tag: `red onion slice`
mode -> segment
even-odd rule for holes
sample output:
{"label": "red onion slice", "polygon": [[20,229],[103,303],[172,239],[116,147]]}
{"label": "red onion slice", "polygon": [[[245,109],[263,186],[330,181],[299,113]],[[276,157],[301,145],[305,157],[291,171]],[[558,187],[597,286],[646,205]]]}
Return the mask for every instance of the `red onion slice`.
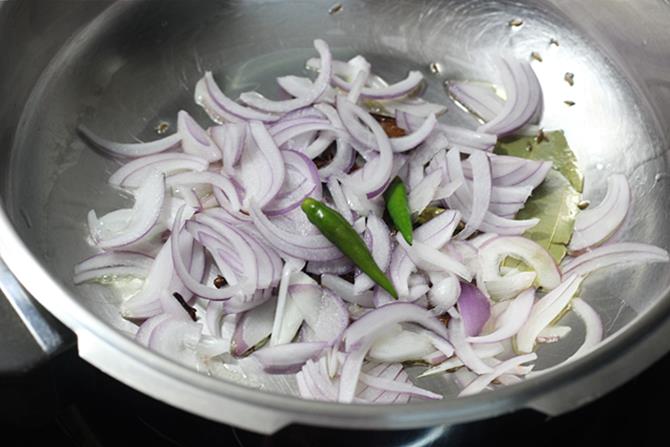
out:
{"label": "red onion slice", "polygon": [[466,336],[471,337],[478,335],[490,317],[491,313],[490,304],[487,298],[481,292],[478,288],[471,284],[467,283],[461,283],[461,293],[458,299],[458,309],[462,319],[465,330]]}
{"label": "red onion slice", "polygon": [[542,108],[542,96],[541,87],[537,78],[528,61],[504,57],[499,59],[498,64],[507,98],[503,109],[496,117],[480,127],[477,131],[495,134],[499,136],[510,135],[530,122]]}
{"label": "red onion slice", "polygon": [[282,229],[269,220],[253,203],[250,207],[250,213],[253,221],[257,229],[263,236],[274,248],[291,256],[310,261],[330,261],[338,259],[342,256],[341,252],[329,241],[324,236],[318,235],[310,235],[306,236],[295,233],[291,233]]}
{"label": "red onion slice", "polygon": [[380,389],[397,393],[408,394],[418,397],[437,400],[442,399],[442,395],[434,393],[411,384],[402,383],[398,381],[389,380],[369,375],[365,373],[360,373],[360,381],[369,386]]}
{"label": "red onion slice", "polygon": [[99,247],[103,249],[108,249],[121,247],[130,245],[139,241],[150,232],[157,222],[161,214],[165,196],[165,185],[163,173],[152,171],[135,193],[135,203],[132,210],[129,214],[125,225],[123,231],[105,238],[101,233],[96,242]]}
{"label": "red onion slice", "polygon": [[210,162],[214,162],[221,159],[221,153],[217,145],[214,144],[209,135],[188,113],[182,110],[178,114],[178,122],[177,120],[178,131],[182,138],[182,149],[185,153],[201,157]]}
{"label": "red onion slice", "polygon": [[328,46],[322,39],[316,39],[313,44],[320,56],[322,69],[313,85],[313,87],[309,93],[297,98],[281,101],[275,101],[269,100],[254,92],[243,93],[240,97],[241,101],[254,108],[268,112],[286,113],[304,107],[313,103],[322,95],[328,86],[332,71],[331,63],[332,57]]}
{"label": "red onion slice", "polygon": [[172,318],[172,316],[165,314],[160,314],[147,319],[140,325],[140,326],[135,336],[135,340],[139,343],[149,348],[149,341],[153,332],[158,325],[163,322]]}
{"label": "red onion slice", "polygon": [[523,291],[532,286],[537,276],[536,272],[520,272],[516,273],[510,273],[498,279],[493,279],[485,281],[483,287],[490,297],[496,300],[508,300],[517,296]]}
{"label": "red onion slice", "polygon": [[297,208],[308,195],[320,201],[322,197],[322,187],[321,182],[317,168],[311,160],[304,155],[294,151],[282,151],[282,155],[284,159],[286,172],[284,182],[276,197],[265,208],[266,215],[272,216],[285,214]]}
{"label": "red onion slice", "polygon": [[[288,289],[292,274],[296,271],[300,271],[305,265],[304,261],[289,259],[283,266],[277,297],[274,319],[270,341],[270,346],[285,343],[289,343],[294,336],[295,332],[286,330],[287,334],[283,337],[288,340],[282,340],[282,330],[284,327],[284,321],[288,319],[285,311],[287,307]],[[296,332],[303,320],[302,315],[296,306],[295,311],[294,319],[297,320]]]}
{"label": "red onion slice", "polygon": [[267,347],[257,351],[253,355],[261,364],[265,372],[269,374],[287,374],[299,372],[307,360],[316,360],[327,345],[326,343],[318,342],[312,342],[310,343],[291,343],[282,345]]}
{"label": "red onion slice", "polygon": [[200,339],[202,331],[202,326],[201,324],[179,319],[170,318],[162,321],[155,326],[149,338],[149,348],[164,355],[169,358],[185,365],[192,366],[197,361],[195,349]]}
{"label": "red onion slice", "polygon": [[582,211],[576,216],[574,232],[568,248],[572,252],[579,252],[591,247],[599,245],[606,240],[619,228],[627,214],[630,206],[630,189],[625,175],[613,175],[608,178],[608,189],[603,201],[596,207]]}
{"label": "red onion slice", "polygon": [[349,323],[349,314],[346,306],[340,298],[328,290],[324,290],[321,298],[318,315],[314,323],[309,325],[311,330],[308,337],[305,337],[305,341],[313,341],[324,342],[331,346],[337,346],[342,338],[343,334]]}
{"label": "red onion slice", "polygon": [[229,123],[221,126],[217,126],[210,129],[210,134],[212,139],[221,151],[222,157],[223,170],[230,175],[234,174],[234,168],[240,159],[245,146],[247,131],[247,127],[246,123]]}
{"label": "red onion slice", "polygon": [[463,364],[473,371],[478,374],[486,374],[492,372],[492,368],[484,362],[482,360],[474,351],[472,345],[467,342],[467,337],[463,320],[460,318],[453,318],[453,316],[448,325],[449,333],[449,340],[453,346],[456,354]]}
{"label": "red onion slice", "polygon": [[81,135],[92,144],[98,148],[112,155],[123,157],[134,158],[158,153],[173,149],[179,146],[182,140],[182,135],[178,132],[162,139],[145,143],[118,143],[107,140],[95,134],[85,126],[79,126],[78,130]]}
{"label": "red onion slice", "polygon": [[619,264],[642,263],[669,262],[670,258],[667,251],[658,247],[645,244],[633,243],[618,243],[596,248],[565,263],[562,267],[563,274],[566,276],[572,274],[583,275],[587,275],[597,270]]}
{"label": "red onion slice", "polygon": [[415,240],[412,246],[408,245],[402,236],[398,234],[396,237],[398,243],[405,251],[414,264],[425,271],[447,273],[455,274],[468,282],[472,280],[472,274],[467,267],[452,257],[448,254],[434,248],[420,241]]}
{"label": "red onion slice", "polygon": [[[282,89],[287,93],[296,98],[304,97],[312,91],[314,87],[313,81],[309,78],[291,75],[278,77],[277,82]],[[316,102],[329,103],[333,103],[335,100],[335,96],[337,93],[332,87],[328,86],[322,95],[318,98]]]}
{"label": "red onion slice", "polygon": [[479,252],[482,280],[485,282],[491,280],[501,279],[500,272],[500,263],[509,256],[524,262],[536,272],[538,285],[550,291],[559,285],[561,280],[561,274],[552,257],[544,248],[529,239],[517,236],[502,236],[490,240],[482,245]]}
{"label": "red onion slice", "polygon": [[220,124],[226,121],[234,123],[253,120],[267,122],[271,122],[275,121],[280,117],[270,114],[261,112],[241,105],[226,96],[222,91],[215,81],[211,72],[206,70],[204,77],[200,79],[196,85],[195,94],[195,102],[205,110],[212,120]]}
{"label": "red onion slice", "polygon": [[476,336],[471,336],[466,339],[470,343],[492,343],[508,339],[516,334],[528,319],[534,302],[535,293],[534,289],[527,289],[514,299],[510,303],[506,310],[496,319],[495,330],[489,334]]}
{"label": "red onion slice", "polygon": [[[491,176],[490,167],[487,155],[481,152],[475,152],[469,158],[472,168],[473,173],[472,192],[473,201],[469,216],[467,220],[465,228],[457,235],[458,239],[466,239],[479,229],[484,219],[491,200]],[[460,160],[455,161],[450,154],[455,154],[460,158],[458,151],[449,152],[447,161],[460,163]]]}
{"label": "red onion slice", "polygon": [[232,340],[232,348],[231,352],[236,356],[242,356],[252,348],[256,346],[271,335],[274,318],[275,308],[275,302],[270,300],[257,307],[249,311],[244,313],[239,317]]}
{"label": "red onion slice", "polygon": [[261,209],[266,205],[276,196],[285,180],[285,167],[284,160],[277,146],[265,127],[260,121],[249,122],[250,133],[253,144],[247,145],[242,155],[240,165],[239,178],[245,190],[244,206],[248,207],[251,200],[255,200]]}
{"label": "red onion slice", "polygon": [[120,266],[135,267],[139,269],[148,271],[153,263],[153,258],[145,254],[131,251],[114,251],[112,252],[105,252],[96,254],[86,259],[75,265],[74,272],[76,274],[108,267],[116,267]]}
{"label": "red onion slice", "polygon": [[199,297],[210,300],[225,300],[241,292],[243,289],[240,285],[230,286],[226,286],[219,289],[208,287],[200,283],[200,279],[194,278],[188,270],[186,266],[182,255],[178,249],[180,234],[182,231],[183,208],[181,208],[177,214],[172,230],[172,258],[175,271],[183,283],[186,288]]}
{"label": "red onion slice", "polygon": [[[428,369],[419,375],[417,378],[422,378],[441,373],[464,366],[463,361],[457,356],[449,357],[448,360],[443,354],[435,359],[439,360],[438,365]],[[474,344],[470,346],[474,354],[480,359],[485,360],[493,358],[505,351],[503,344],[499,343],[489,343],[485,344]]]}
{"label": "red onion slice", "polygon": [[586,332],[584,341],[580,347],[566,362],[576,359],[590,352],[602,341],[604,333],[604,329],[601,318],[598,314],[590,305],[580,298],[574,298],[571,303],[571,309],[583,320],[586,330]]}
{"label": "red onion slice", "polygon": [[468,111],[476,115],[486,122],[492,120],[502,112],[505,101],[495,93],[493,86],[470,82],[452,82],[447,83],[448,92],[451,97]]}
{"label": "red onion slice", "polygon": [[411,189],[408,198],[409,207],[412,213],[421,213],[434,199],[438,189],[442,181],[442,175],[440,171],[433,171],[427,175],[413,187]]}
{"label": "red onion slice", "polygon": [[[529,160],[511,156],[489,155],[489,159],[491,166],[491,170],[492,182],[494,186],[527,186],[533,189],[541,184],[552,167],[552,162]],[[469,161],[465,160],[462,165],[464,174],[467,179],[472,179],[472,168]]]}
{"label": "red onion slice", "polygon": [[482,391],[494,380],[500,376],[514,370],[521,365],[536,360],[538,356],[534,353],[514,357],[503,362],[496,366],[491,373],[485,374],[477,378],[473,381],[460,392],[459,397],[476,394]]}
{"label": "red onion slice", "polygon": [[461,293],[461,287],[460,282],[455,275],[447,275],[438,281],[433,283],[428,295],[429,301],[434,307],[431,311],[436,315],[443,315],[447,310],[455,305]]}
{"label": "red onion slice", "polygon": [[371,130],[375,140],[379,156],[374,160],[370,161],[360,170],[354,175],[347,178],[347,182],[354,190],[363,194],[367,194],[368,198],[374,198],[382,193],[389,180],[392,173],[393,165],[393,153],[389,139],[384,131],[376,120],[366,111],[350,102],[342,96],[338,96],[337,101],[338,111],[346,127],[347,123],[344,117],[350,117],[359,119]]}
{"label": "red onion slice", "polygon": [[571,274],[557,287],[534,304],[528,319],[518,332],[516,336],[516,343],[517,351],[523,353],[531,353],[537,337],[543,329],[549,325],[563,310],[569,303],[579,288],[584,278],[578,275]]}
{"label": "red onion slice", "polygon": [[356,292],[354,284],[352,284],[339,276],[328,274],[324,274],[321,278],[321,283],[325,288],[329,289],[346,301],[364,307],[374,307],[373,300],[373,293],[369,290],[360,292]]}
{"label": "red onion slice", "polygon": [[162,173],[167,177],[181,171],[193,171],[197,172],[204,171],[208,168],[209,162],[202,158],[187,154],[175,153],[166,153],[142,157],[127,163],[110,176],[109,183],[114,186],[129,188],[138,188],[147,177],[152,170],[158,171]]}
{"label": "red onion slice", "polygon": [[401,325],[397,325],[377,339],[368,352],[368,357],[377,361],[390,363],[421,360],[424,356],[430,355],[435,349],[429,339],[423,335],[402,329]]}
{"label": "red onion slice", "polygon": [[[386,271],[390,264],[392,248],[391,243],[390,232],[384,221],[372,213],[366,220],[366,233],[369,237],[369,247],[374,260],[382,271]],[[361,273],[355,277],[354,288],[354,292],[358,294],[370,289],[375,283],[366,274]]]}
{"label": "red onion slice", "polygon": [[344,336],[345,344],[347,351],[351,351],[357,346],[364,344],[363,340],[370,337],[374,338],[375,334],[392,324],[407,322],[414,322],[428,329],[447,339],[447,331],[443,324],[437,319],[427,310],[414,304],[398,302],[394,302],[375,309],[357,320],[350,325],[345,332]]}
{"label": "red onion slice", "polygon": [[217,189],[225,195],[216,197],[225,199],[218,202],[228,205],[232,210],[237,211],[241,208],[241,199],[237,189],[231,179],[221,174],[213,172],[188,172],[174,175],[166,179],[167,186],[188,185],[209,184],[215,188],[215,195]]}
{"label": "red onion slice", "polygon": [[430,114],[425,120],[418,129],[410,134],[402,137],[392,138],[390,139],[392,148],[394,152],[404,152],[413,149],[425,141],[434,130],[437,124],[437,120],[434,114]]}

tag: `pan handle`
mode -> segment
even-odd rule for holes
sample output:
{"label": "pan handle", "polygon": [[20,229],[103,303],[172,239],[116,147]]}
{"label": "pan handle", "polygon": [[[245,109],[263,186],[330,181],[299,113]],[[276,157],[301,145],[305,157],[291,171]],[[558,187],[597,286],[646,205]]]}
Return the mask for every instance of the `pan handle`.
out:
{"label": "pan handle", "polygon": [[37,368],[60,353],[75,345],[76,341],[75,335],[52,316],[30,296],[9,270],[4,262],[0,259],[0,339],[0,350],[3,354],[0,358],[0,377],[11,377],[27,373]]}

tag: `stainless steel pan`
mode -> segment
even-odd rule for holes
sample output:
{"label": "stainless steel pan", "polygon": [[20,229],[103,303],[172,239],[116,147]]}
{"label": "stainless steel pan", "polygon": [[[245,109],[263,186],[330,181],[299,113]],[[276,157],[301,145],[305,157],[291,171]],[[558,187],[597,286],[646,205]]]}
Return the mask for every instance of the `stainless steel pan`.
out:
{"label": "stainless steel pan", "polygon": [[[670,248],[670,224],[668,157],[670,106],[670,5],[662,0],[612,1],[605,0],[505,1],[342,1],[341,11],[330,15],[331,1],[167,1],[139,2],[26,0],[0,3],[0,47],[5,61],[0,69],[0,175],[2,179],[0,222],[0,255],[13,274],[1,270],[3,287],[48,352],[58,340],[30,311],[16,278],[40,303],[76,333],[79,355],[111,376],[165,402],[214,420],[269,434],[293,422],[351,428],[409,428],[473,421],[529,407],[553,416],[580,406],[626,381],[668,351],[670,332],[669,267],[658,265],[605,272],[591,277],[582,294],[604,317],[607,338],[600,348],[581,360],[518,385],[472,397],[401,406],[364,406],[309,402],[287,395],[287,386],[268,381],[260,390],[231,377],[218,378],[187,369],[136,344],[129,335],[134,326],[119,317],[115,293],[97,287],[75,288],[71,282],[72,265],[92,251],[85,241],[85,214],[90,208],[111,209],[122,201],[104,182],[116,163],[91,150],[76,136],[75,127],[82,123],[115,140],[152,139],[159,120],[171,123],[181,107],[204,119],[192,100],[194,83],[207,68],[215,71],[231,94],[255,88],[273,95],[275,75],[300,71],[314,37],[325,38],[341,57],[363,52],[382,75],[398,79],[410,69],[423,69],[429,80],[426,95],[435,101],[447,101],[442,85],[445,78],[495,78],[491,57],[502,51],[512,51],[522,58],[537,50],[545,60],[535,66],[545,92],[545,128],[564,128],[586,174],[587,196],[597,200],[602,195],[608,173],[625,172],[633,185],[634,207],[622,237]],[[570,340],[541,349],[542,368],[569,356],[581,339],[579,322],[569,320],[575,327]],[[451,395],[449,386],[435,381],[423,384]],[[466,118],[452,107],[447,118],[462,122]],[[568,70],[576,75],[572,88],[562,78]],[[524,20],[521,27],[507,26],[514,17]],[[438,74],[428,70],[431,63],[439,64]],[[577,103],[567,108],[564,99]]]}

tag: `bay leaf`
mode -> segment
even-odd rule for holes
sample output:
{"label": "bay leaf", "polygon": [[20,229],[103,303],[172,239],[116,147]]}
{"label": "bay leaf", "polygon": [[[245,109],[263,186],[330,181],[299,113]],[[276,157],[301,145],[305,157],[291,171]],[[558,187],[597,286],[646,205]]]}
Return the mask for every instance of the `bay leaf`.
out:
{"label": "bay leaf", "polygon": [[502,155],[508,155],[533,160],[552,161],[554,169],[561,173],[570,183],[576,192],[583,192],[583,175],[579,170],[576,157],[570,148],[565,137],[564,132],[560,131],[545,132],[542,141],[538,143],[536,136],[515,137],[499,141],[495,149],[495,153]]}
{"label": "bay leaf", "polygon": [[525,232],[524,236],[536,242],[548,251],[558,264],[567,254],[567,246],[572,236],[576,216],[579,210],[578,205],[581,199],[580,193],[575,190],[570,182],[557,171],[552,170],[548,174],[543,183],[535,189],[523,208],[517,215],[517,219],[539,218],[539,223]]}
{"label": "bay leaf", "polygon": [[[536,242],[548,251],[556,262],[560,263],[567,253],[567,246],[571,239],[583,187],[583,176],[578,167],[576,158],[569,146],[562,131],[545,132],[545,139],[538,143],[536,136],[520,137],[500,141],[495,150],[496,154],[514,156],[526,159],[549,161],[553,162],[553,168],[548,174],[543,183],[534,190],[524,206],[516,215],[516,219],[539,218],[539,223],[522,235]],[[505,266],[525,270],[529,269],[522,263],[512,259],[505,260]]]}

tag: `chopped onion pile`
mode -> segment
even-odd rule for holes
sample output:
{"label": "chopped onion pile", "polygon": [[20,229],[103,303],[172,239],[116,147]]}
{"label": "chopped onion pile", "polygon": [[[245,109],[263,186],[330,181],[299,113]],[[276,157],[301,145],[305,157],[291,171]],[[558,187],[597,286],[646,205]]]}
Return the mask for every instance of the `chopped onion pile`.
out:
{"label": "chopped onion pile", "polygon": [[[558,266],[544,247],[522,235],[539,221],[513,219],[550,170],[552,163],[492,154],[498,136],[512,135],[540,119],[543,105],[539,82],[528,62],[505,57],[498,64],[506,99],[499,98],[491,88],[465,83],[450,84],[451,95],[486,122],[476,131],[439,121],[446,107],[415,97],[424,75],[414,70],[404,79],[386,82],[361,55],[347,61],[334,60],[325,41],[314,41],[318,56],[307,63],[318,74],[315,80],[296,76],[282,76],[277,83],[292,99],[274,100],[253,92],[243,93],[238,100],[228,97],[209,70],[195,86],[195,100],[216,123],[205,129],[185,111],[179,111],[175,134],[147,143],[114,143],[83,127],[80,134],[101,151],[125,162],[110,178],[108,183],[135,198],[128,208],[89,213],[90,242],[99,252],[75,266],[74,283],[118,284],[130,280],[142,287],[120,305],[123,316],[140,323],[136,339],[153,350],[188,365],[202,365],[203,360],[246,364],[246,374],[284,374],[303,398],[343,402],[384,403],[443,398],[409,378],[401,362],[422,363],[431,366],[421,376],[453,374],[463,396],[517,382],[532,371],[537,343],[560,336],[554,321],[572,308],[587,324],[587,339],[574,358],[597,346],[604,334],[596,311],[575,295],[587,274],[619,263],[668,262],[666,250],[636,243],[606,243],[608,237],[621,226],[630,206],[630,193],[625,176],[612,176],[603,204],[579,215],[570,251],[578,256]],[[336,208],[364,239],[376,263],[390,278],[400,298],[396,301],[360,270],[308,221],[299,206],[309,196]],[[412,246],[394,232],[384,213],[383,192],[396,175],[407,185],[409,207],[416,217],[428,207],[442,207],[445,211],[414,229]],[[405,134],[389,136],[371,108],[392,117]],[[520,259],[528,268],[517,270],[505,266],[508,258]]]}

